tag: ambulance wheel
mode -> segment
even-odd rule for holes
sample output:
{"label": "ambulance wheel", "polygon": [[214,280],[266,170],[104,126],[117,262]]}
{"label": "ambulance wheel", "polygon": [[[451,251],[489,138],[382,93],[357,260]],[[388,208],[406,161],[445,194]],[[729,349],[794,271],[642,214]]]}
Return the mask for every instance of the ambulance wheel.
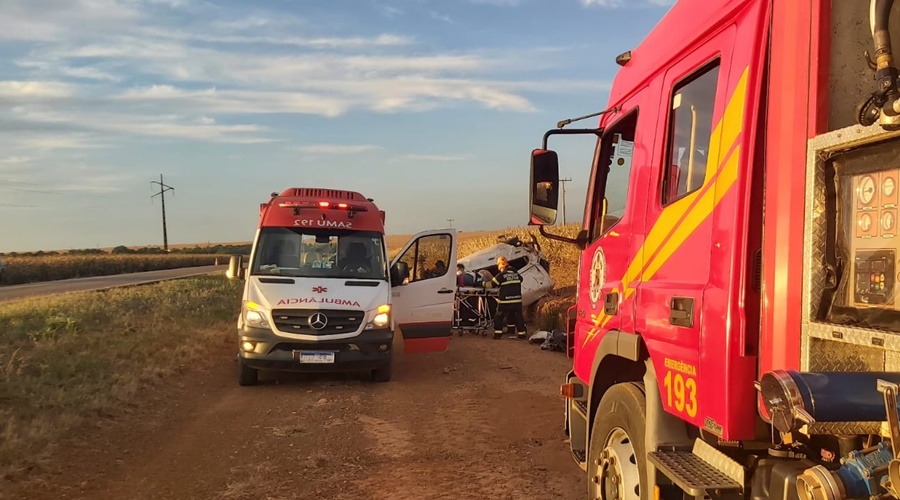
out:
{"label": "ambulance wheel", "polygon": [[239,384],[242,386],[252,386],[257,384],[258,380],[258,370],[249,367],[244,363],[243,359],[238,358],[239,372]]}
{"label": "ambulance wheel", "polygon": [[596,411],[590,438],[588,458],[588,482],[589,498],[609,500],[638,500],[650,498],[650,490],[645,477],[647,468],[644,445],[645,429],[645,397],[641,385],[630,382],[613,385],[604,395]]}
{"label": "ambulance wheel", "polygon": [[376,382],[389,382],[392,377],[392,356],[387,363],[381,367],[372,371],[372,380]]}

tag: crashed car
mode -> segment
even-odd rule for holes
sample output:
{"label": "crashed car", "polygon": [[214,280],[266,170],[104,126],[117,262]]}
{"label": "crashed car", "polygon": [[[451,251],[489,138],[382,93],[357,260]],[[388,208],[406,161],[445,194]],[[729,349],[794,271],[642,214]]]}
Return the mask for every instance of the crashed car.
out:
{"label": "crashed car", "polygon": [[496,263],[498,257],[502,256],[506,257],[511,267],[515,269],[522,277],[522,285],[523,305],[527,307],[533,304],[550,293],[554,286],[554,282],[550,275],[550,264],[541,251],[540,245],[534,235],[530,235],[532,241],[526,242],[521,240],[518,236],[508,237],[498,237],[498,244],[470,254],[457,261],[465,266],[466,272],[483,277],[492,277],[499,272]]}

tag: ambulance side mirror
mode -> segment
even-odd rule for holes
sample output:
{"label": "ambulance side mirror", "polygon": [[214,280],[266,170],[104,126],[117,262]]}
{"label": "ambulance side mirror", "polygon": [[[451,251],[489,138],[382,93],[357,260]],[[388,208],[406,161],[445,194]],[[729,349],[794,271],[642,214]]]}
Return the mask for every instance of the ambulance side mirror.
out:
{"label": "ambulance side mirror", "polygon": [[559,174],[558,154],[551,150],[537,149],[532,152],[531,161],[530,201],[531,225],[555,224],[557,218]]}
{"label": "ambulance side mirror", "polygon": [[409,276],[409,267],[407,263],[402,261],[398,261],[392,266],[390,271],[391,283],[391,287],[399,286],[403,285],[405,281]]}

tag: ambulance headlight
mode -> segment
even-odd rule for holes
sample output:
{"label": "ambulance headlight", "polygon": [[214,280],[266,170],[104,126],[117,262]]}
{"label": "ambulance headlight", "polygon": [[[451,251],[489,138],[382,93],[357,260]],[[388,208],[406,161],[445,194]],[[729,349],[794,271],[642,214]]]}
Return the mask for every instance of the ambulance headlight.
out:
{"label": "ambulance headlight", "polygon": [[389,321],[389,317],[388,313],[379,313],[374,317],[372,322],[375,326],[382,327],[388,325]]}
{"label": "ambulance headlight", "polygon": [[251,301],[248,301],[245,306],[244,318],[244,322],[248,327],[263,328],[269,328],[269,324],[262,306],[259,305]]}
{"label": "ambulance headlight", "polygon": [[384,328],[390,324],[390,305],[383,305],[371,312],[375,313],[371,321],[367,324],[367,329],[380,328]]}

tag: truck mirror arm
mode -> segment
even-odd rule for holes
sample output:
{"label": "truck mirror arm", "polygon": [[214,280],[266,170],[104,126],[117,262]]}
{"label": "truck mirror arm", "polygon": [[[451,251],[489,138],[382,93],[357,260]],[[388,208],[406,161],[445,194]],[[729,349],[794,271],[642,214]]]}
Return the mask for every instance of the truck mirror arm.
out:
{"label": "truck mirror arm", "polygon": [[548,239],[576,245],[579,249],[584,250],[587,245],[587,232],[583,230],[579,231],[578,235],[574,238],[567,237],[546,232],[543,225],[539,225],[539,231],[541,235]]}
{"label": "truck mirror arm", "polygon": [[551,135],[579,135],[592,134],[597,136],[598,138],[602,136],[604,129],[602,128],[595,128],[591,129],[551,129],[546,132],[545,133],[542,139],[542,149],[547,150],[548,140]]}

